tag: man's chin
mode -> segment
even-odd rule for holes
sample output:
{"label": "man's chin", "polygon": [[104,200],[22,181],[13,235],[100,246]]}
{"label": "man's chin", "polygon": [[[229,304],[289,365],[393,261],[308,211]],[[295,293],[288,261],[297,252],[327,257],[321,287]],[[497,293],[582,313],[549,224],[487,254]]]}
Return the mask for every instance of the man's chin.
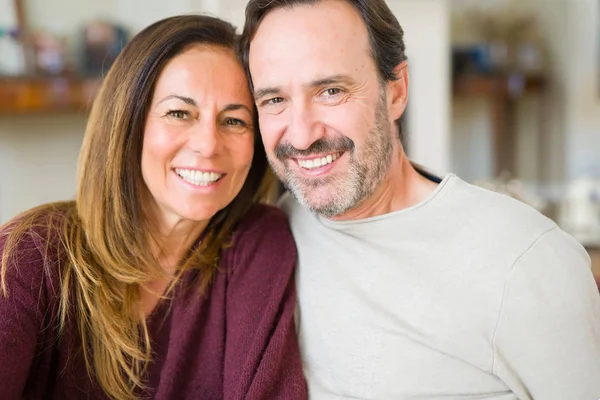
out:
{"label": "man's chin", "polygon": [[334,217],[345,213],[348,209],[352,208],[352,204],[348,204],[352,196],[338,181],[331,178],[325,179],[300,179],[295,176],[293,178],[288,175],[286,181],[286,186],[300,204],[308,209],[312,212],[328,218]]}
{"label": "man's chin", "polygon": [[292,189],[291,191],[293,195],[300,204],[308,209],[312,212],[328,218],[334,217],[341,214],[346,211],[344,207],[340,207],[340,203],[336,200],[334,196],[316,196],[313,190],[308,196],[306,192],[301,192]]}

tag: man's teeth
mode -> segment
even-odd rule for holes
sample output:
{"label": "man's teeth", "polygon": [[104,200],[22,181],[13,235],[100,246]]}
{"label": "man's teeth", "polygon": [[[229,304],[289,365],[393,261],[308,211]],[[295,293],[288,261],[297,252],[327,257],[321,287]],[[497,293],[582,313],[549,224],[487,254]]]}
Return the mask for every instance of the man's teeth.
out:
{"label": "man's teeth", "polygon": [[331,163],[336,160],[340,156],[337,154],[331,154],[325,157],[308,160],[298,160],[298,164],[303,168],[308,169],[315,169]]}
{"label": "man's teeth", "polygon": [[195,185],[200,186],[206,186],[219,180],[223,175],[213,172],[202,172],[197,170],[175,169],[175,172],[184,180]]}

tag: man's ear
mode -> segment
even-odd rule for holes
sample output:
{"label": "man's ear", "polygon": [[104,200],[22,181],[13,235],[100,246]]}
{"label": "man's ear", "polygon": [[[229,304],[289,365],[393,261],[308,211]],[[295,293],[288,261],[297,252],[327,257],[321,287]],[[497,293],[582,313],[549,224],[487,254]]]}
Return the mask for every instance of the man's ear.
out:
{"label": "man's ear", "polygon": [[387,88],[388,114],[392,120],[397,120],[404,112],[406,108],[408,99],[409,89],[408,66],[407,61],[403,61],[394,68],[394,73],[397,79],[393,81],[388,81]]}

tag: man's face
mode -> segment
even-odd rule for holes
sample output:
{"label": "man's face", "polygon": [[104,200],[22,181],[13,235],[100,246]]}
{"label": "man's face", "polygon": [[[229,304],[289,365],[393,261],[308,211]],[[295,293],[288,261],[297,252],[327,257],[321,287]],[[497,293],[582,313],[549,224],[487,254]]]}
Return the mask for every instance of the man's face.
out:
{"label": "man's face", "polygon": [[381,84],[371,52],[367,29],[358,12],[346,1],[326,0],[313,5],[302,5],[273,11],[264,18],[250,46],[249,65],[255,91],[255,99],[259,112],[260,128],[267,154],[274,171],[300,202],[311,210],[328,217],[338,216],[355,207],[372,194],[381,182],[389,168],[395,144],[392,123],[400,115],[390,116],[386,86]]}

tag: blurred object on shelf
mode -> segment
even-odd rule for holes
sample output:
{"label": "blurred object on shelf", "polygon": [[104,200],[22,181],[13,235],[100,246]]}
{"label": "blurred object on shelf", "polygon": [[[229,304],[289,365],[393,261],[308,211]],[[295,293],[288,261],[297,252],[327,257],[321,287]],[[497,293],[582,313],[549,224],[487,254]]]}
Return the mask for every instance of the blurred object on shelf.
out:
{"label": "blurred object on shelf", "polygon": [[567,231],[577,238],[583,245],[600,246],[600,180],[588,178],[576,180],[566,187],[564,198],[560,206],[560,210],[558,223]]}
{"label": "blurred object on shelf", "polygon": [[19,39],[19,33],[17,28],[4,28],[0,26],[0,75],[7,75],[12,76],[26,74],[26,60],[23,46]]}
{"label": "blurred object on shelf", "polygon": [[492,61],[498,70],[505,71],[519,71],[527,73],[543,73],[547,55],[538,30],[537,15],[509,15],[495,14],[493,15],[481,15],[474,20],[479,22],[480,29],[487,43],[490,43]]}
{"label": "blurred object on shelf", "polygon": [[543,74],[547,65],[548,55],[540,30],[538,18],[536,14],[524,11],[520,6],[521,1],[512,1],[507,6],[497,9],[483,11],[483,6],[475,7],[468,12],[452,15],[452,35],[455,43],[453,51],[454,73],[461,73],[461,70],[466,69],[465,73],[504,73]]}
{"label": "blurred object on shelf", "polygon": [[453,77],[477,74],[491,74],[494,70],[494,66],[491,59],[490,50],[490,46],[483,44],[454,46],[452,50],[452,73]]}
{"label": "blurred object on shelf", "polygon": [[35,32],[31,37],[33,47],[35,55],[35,59],[36,73],[40,75],[57,75],[66,74],[73,71],[67,63],[67,43],[66,39],[44,32]]}
{"label": "blurred object on shelf", "polygon": [[128,38],[127,32],[123,27],[104,21],[94,21],[87,24],[83,30],[81,57],[81,66],[82,72],[86,75],[97,76],[101,76],[105,75],[127,42]]}
{"label": "blurred object on shelf", "polygon": [[0,76],[4,75],[13,76],[25,74],[31,72],[31,63],[32,61],[30,49],[27,45],[28,41],[27,33],[24,21],[23,4],[23,0],[0,0]]}

